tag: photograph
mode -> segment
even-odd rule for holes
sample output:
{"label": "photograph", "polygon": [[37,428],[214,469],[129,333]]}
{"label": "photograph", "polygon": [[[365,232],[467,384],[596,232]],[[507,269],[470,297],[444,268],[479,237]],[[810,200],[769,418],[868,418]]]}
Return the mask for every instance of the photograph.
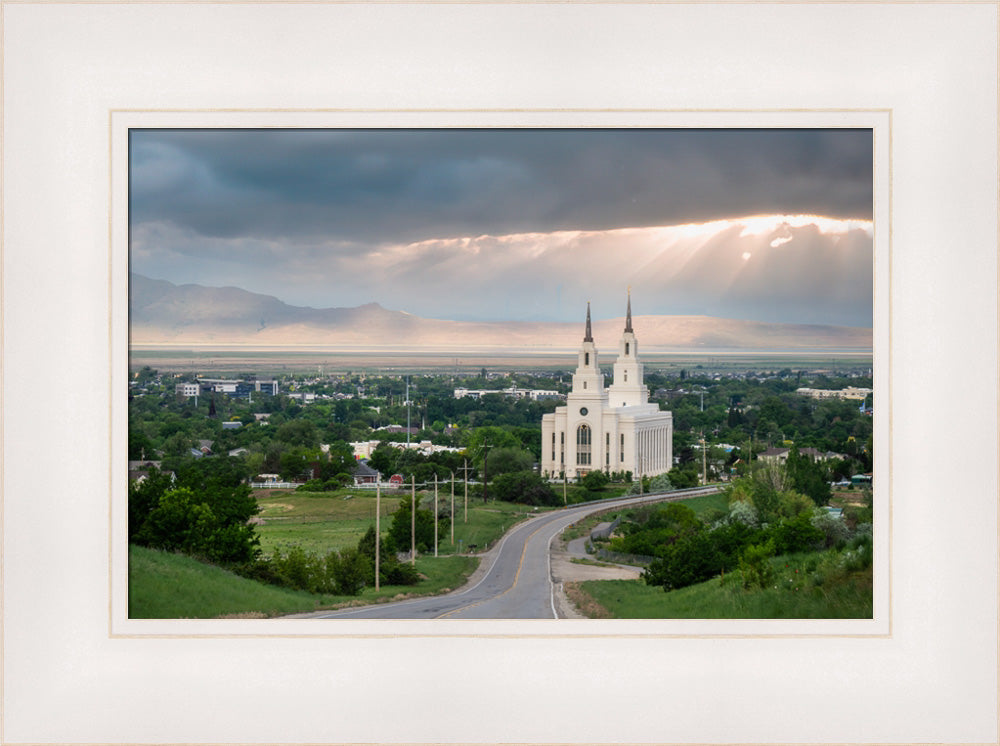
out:
{"label": "photograph", "polygon": [[130,619],[872,619],[875,566],[874,391],[874,129],[839,127],[748,127],[129,128],[128,133],[128,615]]}
{"label": "photograph", "polygon": [[0,526],[0,744],[998,744],[1000,592],[998,314],[1000,5],[995,2],[391,2],[196,0],[183,2],[0,0],[0,281]]}

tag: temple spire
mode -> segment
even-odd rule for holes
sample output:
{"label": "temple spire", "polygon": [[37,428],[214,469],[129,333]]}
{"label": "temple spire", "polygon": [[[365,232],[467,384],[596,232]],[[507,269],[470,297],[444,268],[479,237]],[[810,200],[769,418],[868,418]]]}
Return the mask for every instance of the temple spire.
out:
{"label": "temple spire", "polygon": [[623,330],[627,333],[633,332],[632,325],[631,309],[630,290],[630,285],[628,291],[627,312],[625,329]]}
{"label": "temple spire", "polygon": [[584,342],[593,342],[591,323],[590,303],[588,300],[587,307],[587,311],[585,333]]}

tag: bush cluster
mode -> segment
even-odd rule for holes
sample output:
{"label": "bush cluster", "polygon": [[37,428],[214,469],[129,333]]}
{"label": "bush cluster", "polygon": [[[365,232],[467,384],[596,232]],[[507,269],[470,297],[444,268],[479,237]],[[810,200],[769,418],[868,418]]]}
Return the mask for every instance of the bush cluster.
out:
{"label": "bush cluster", "polygon": [[622,536],[611,539],[610,548],[615,552],[656,557],[642,575],[647,583],[672,590],[710,579],[729,569],[739,568],[745,587],[764,587],[770,579],[768,562],[772,557],[828,549],[844,550],[852,539],[860,541],[856,564],[870,563],[870,550],[865,556],[864,537],[870,537],[869,525],[861,523],[853,533],[845,521],[833,516],[802,494],[747,480],[738,480],[731,490],[729,511],[711,523],[700,521],[692,509],[680,503],[648,507],[632,511],[632,518],[621,525]]}
{"label": "bush cluster", "polygon": [[[233,569],[244,577],[292,589],[313,593],[356,596],[365,588],[375,586],[375,527],[370,527],[356,547],[320,554],[306,552],[300,547],[293,547],[283,552],[278,548],[271,557],[259,557],[253,561],[237,565]],[[380,585],[413,585],[419,582],[420,576],[413,565],[399,561],[392,538],[383,536],[380,543],[379,570]]]}
{"label": "bush cluster", "polygon": [[146,479],[129,485],[129,539],[132,543],[157,549],[180,552],[221,564],[245,563],[253,561],[259,554],[259,538],[249,520],[260,511],[244,479],[245,475],[240,464],[234,459],[215,458],[192,462],[175,475],[151,469]]}

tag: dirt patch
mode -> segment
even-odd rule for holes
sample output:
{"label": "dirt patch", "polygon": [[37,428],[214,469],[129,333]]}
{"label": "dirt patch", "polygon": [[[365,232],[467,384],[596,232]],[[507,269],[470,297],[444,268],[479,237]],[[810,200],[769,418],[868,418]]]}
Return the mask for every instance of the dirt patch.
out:
{"label": "dirt patch", "polygon": [[583,591],[579,582],[566,582],[563,586],[564,593],[568,599],[576,608],[581,613],[588,618],[611,618],[609,611],[595,600],[588,594]]}
{"label": "dirt patch", "polygon": [[641,570],[634,568],[618,565],[602,565],[572,562],[569,555],[555,552],[552,555],[552,574],[557,581],[566,582],[574,582],[588,580],[607,580],[620,579],[633,580],[641,577]]}
{"label": "dirt patch", "polygon": [[262,508],[265,510],[276,509],[280,509],[284,511],[292,510],[295,506],[290,504],[273,502],[269,502]]}

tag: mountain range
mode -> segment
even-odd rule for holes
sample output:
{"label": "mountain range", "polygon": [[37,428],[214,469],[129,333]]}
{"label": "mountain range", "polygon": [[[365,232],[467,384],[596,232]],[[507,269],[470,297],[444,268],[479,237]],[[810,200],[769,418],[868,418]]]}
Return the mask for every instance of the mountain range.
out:
{"label": "mountain range", "polygon": [[[583,316],[579,322],[481,322],[423,318],[370,303],[354,307],[321,309],[289,305],[274,297],[231,287],[209,287],[193,284],[178,285],[132,273],[130,277],[130,332],[132,344],[155,345],[335,346],[420,347],[444,350],[472,348],[576,348],[582,338]],[[697,316],[648,316],[633,316],[637,339],[648,348],[802,349],[871,348],[871,328],[807,324],[771,323]],[[592,330],[599,347],[610,348],[617,344],[625,318],[595,320]]]}

